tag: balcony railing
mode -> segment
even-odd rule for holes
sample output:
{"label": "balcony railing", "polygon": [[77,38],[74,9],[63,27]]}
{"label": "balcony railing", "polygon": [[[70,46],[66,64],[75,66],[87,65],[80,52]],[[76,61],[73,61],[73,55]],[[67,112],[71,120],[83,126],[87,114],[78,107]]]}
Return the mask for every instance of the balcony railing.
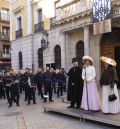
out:
{"label": "balcony railing", "polygon": [[0,39],[3,40],[10,41],[10,34],[6,34],[2,32],[0,32]]}
{"label": "balcony railing", "polygon": [[2,54],[2,57],[5,58],[10,58],[10,54]]}
{"label": "balcony railing", "polygon": [[0,13],[0,20],[4,21],[8,21],[9,23],[10,19],[10,16],[7,14]]}
{"label": "balcony railing", "polygon": [[34,25],[34,32],[37,33],[43,31],[44,25],[44,23],[42,22],[39,23]]}
{"label": "balcony railing", "polygon": [[23,30],[21,29],[19,30],[17,30],[16,33],[16,38],[19,38],[23,36]]}

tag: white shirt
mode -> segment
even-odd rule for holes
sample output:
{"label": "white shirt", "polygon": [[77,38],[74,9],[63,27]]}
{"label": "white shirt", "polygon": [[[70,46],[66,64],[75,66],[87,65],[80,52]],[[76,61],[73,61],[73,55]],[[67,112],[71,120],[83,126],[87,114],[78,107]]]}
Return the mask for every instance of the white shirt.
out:
{"label": "white shirt", "polygon": [[[87,82],[91,82],[95,81],[96,75],[95,67],[93,66],[86,66],[86,68],[83,68],[82,73],[82,79],[87,81]],[[86,78],[87,79],[85,79],[85,78]]]}

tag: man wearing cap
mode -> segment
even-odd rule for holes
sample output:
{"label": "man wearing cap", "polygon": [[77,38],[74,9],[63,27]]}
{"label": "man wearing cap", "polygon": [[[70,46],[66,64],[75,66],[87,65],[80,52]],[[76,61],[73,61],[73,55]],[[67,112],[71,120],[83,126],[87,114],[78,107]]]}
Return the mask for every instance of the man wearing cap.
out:
{"label": "man wearing cap", "polygon": [[79,108],[81,104],[82,95],[83,91],[83,87],[82,72],[82,68],[78,66],[78,62],[76,58],[74,58],[72,59],[73,67],[69,70],[68,74],[69,78],[68,83],[68,92],[67,97],[68,101],[72,102],[71,103],[69,107],[67,108],[74,108],[76,103],[76,108]]}

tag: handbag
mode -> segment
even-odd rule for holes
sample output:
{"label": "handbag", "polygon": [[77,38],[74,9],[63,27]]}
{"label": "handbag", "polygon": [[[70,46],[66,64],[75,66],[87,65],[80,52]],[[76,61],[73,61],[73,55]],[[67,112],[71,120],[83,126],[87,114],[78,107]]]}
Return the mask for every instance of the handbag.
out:
{"label": "handbag", "polygon": [[117,97],[114,92],[114,91],[113,89],[113,93],[109,95],[109,101],[111,102],[116,100],[117,98]]}

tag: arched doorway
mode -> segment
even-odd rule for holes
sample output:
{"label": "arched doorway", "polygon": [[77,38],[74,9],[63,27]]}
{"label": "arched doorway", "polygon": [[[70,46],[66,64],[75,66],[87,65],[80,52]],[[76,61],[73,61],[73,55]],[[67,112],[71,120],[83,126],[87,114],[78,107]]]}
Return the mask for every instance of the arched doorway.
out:
{"label": "arched doorway", "polygon": [[[114,27],[113,29],[112,27],[112,32],[103,34],[103,35],[100,42],[101,52],[101,56],[106,56],[111,58],[115,60],[116,60],[117,64],[116,71],[117,69],[117,74],[120,81],[120,28],[116,27]],[[104,67],[102,63],[102,68]],[[120,87],[120,82],[119,84],[119,89]]]}
{"label": "arched doorway", "polygon": [[38,48],[38,68],[43,68],[43,51],[41,47],[39,50]]}
{"label": "arched doorway", "polygon": [[56,45],[54,49],[55,61],[55,65],[56,69],[60,69],[61,67],[61,49],[59,45]]}
{"label": "arched doorway", "polygon": [[84,55],[84,42],[82,41],[78,41],[76,45],[76,57],[78,60],[79,65],[82,66],[83,64],[82,59]]}
{"label": "arched doorway", "polygon": [[21,50],[18,55],[19,61],[19,68],[20,70],[23,69],[23,58]]}

